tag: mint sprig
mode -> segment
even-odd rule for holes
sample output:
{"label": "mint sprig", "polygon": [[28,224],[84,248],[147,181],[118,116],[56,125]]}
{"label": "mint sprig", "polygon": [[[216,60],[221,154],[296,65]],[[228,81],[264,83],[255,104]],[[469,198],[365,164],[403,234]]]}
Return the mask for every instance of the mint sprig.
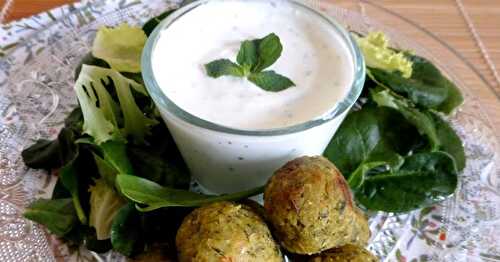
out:
{"label": "mint sprig", "polygon": [[272,33],[261,39],[247,40],[242,42],[236,59],[237,63],[232,62],[228,59],[221,59],[215,60],[205,65],[205,69],[210,77],[217,78],[223,76],[245,77],[254,84],[267,91],[276,92],[295,86],[294,82],[288,78],[271,70],[263,71],[276,62],[281,55],[283,48],[279,38],[276,34]]}

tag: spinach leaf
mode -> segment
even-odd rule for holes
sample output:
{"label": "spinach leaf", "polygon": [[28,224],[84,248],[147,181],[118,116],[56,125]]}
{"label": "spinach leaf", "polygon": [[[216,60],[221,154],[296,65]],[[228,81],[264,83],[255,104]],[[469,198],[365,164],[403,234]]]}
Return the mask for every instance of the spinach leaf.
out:
{"label": "spinach leaf", "polygon": [[118,212],[113,221],[111,232],[111,242],[114,250],[120,252],[126,256],[130,256],[140,248],[141,240],[142,236],[141,229],[138,225],[140,224],[141,220],[140,214],[137,211],[132,203],[123,206]]}
{"label": "spinach leaf", "polygon": [[397,72],[386,72],[386,71],[374,68],[369,68],[370,73],[375,79],[399,94],[401,94],[407,97],[416,104],[426,108],[431,108],[436,109],[439,105],[445,101],[448,95],[448,90],[439,86],[437,87],[423,83],[422,81],[416,80],[413,77],[408,79],[403,77]]}
{"label": "spinach leaf", "polygon": [[464,169],[466,164],[466,160],[464,148],[461,140],[451,126],[443,119],[439,115],[435,113],[429,112],[428,115],[433,119],[437,135],[440,141],[440,150],[445,152],[451,155],[455,162],[458,172]]}
{"label": "spinach leaf", "polygon": [[417,105],[426,109],[433,109],[448,114],[450,113],[463,102],[463,97],[459,89],[449,80],[429,61],[422,57],[414,55],[405,54],[413,62],[412,70],[412,74],[410,78],[405,78],[398,72],[389,72],[374,68],[369,68],[368,76],[399,94],[404,96]]}
{"label": "spinach leaf", "polygon": [[78,219],[71,198],[66,198],[62,199],[52,199],[54,200],[41,199],[37,200],[27,207],[23,215],[28,219],[43,225],[52,233],[58,236],[63,236],[72,230],[78,223]]}
{"label": "spinach leaf", "polygon": [[148,148],[138,147],[129,147],[128,153],[137,176],[145,178],[161,185],[179,189],[187,189],[189,186],[190,178],[189,171],[184,163],[180,161],[176,161],[176,159],[171,157],[165,157],[160,154],[155,154],[155,152],[148,151]]}
{"label": "spinach leaf", "polygon": [[21,154],[25,165],[31,168],[38,169],[50,169],[60,167],[61,163],[59,157],[59,144],[58,140],[49,141],[49,140],[40,139],[34,144],[27,148],[23,150]]}
{"label": "spinach leaf", "polygon": [[63,127],[58,135],[57,139],[51,141],[42,139],[38,140],[35,144],[23,150],[21,154],[25,165],[31,168],[38,169],[44,169],[48,170],[61,167],[73,158],[76,151],[74,144],[76,134],[80,134],[83,126],[81,111],[79,108],[75,108],[68,116],[65,120],[65,126]]}
{"label": "spinach leaf", "polygon": [[443,200],[450,195],[454,193],[457,183],[457,174],[454,162],[449,154],[442,152],[427,152],[416,154],[406,157],[404,163],[399,170],[393,170],[373,175],[367,175],[363,178],[363,182],[354,192],[357,201],[367,208],[373,210],[382,210],[388,212],[403,212],[431,205]]}
{"label": "spinach leaf", "polygon": [[404,120],[400,113],[390,108],[365,105],[361,110],[350,113],[343,122],[324,152],[324,156],[334,163],[344,175],[347,177],[359,167],[363,162],[382,161],[390,165],[396,167],[401,164],[401,159],[400,155],[406,155],[418,143],[421,138],[412,124]]}
{"label": "spinach leaf", "polygon": [[438,150],[440,146],[440,142],[434,124],[433,120],[425,113],[412,106],[406,99],[396,97],[395,95],[391,94],[390,90],[381,88],[371,89],[372,99],[380,106],[392,108],[400,112],[408,122],[412,123],[418,130],[420,134],[425,135],[428,139],[430,146],[430,150],[434,151]]}
{"label": "spinach leaf", "polygon": [[439,87],[447,90],[447,95],[445,100],[437,106],[436,110],[442,112],[446,114],[450,114],[455,108],[462,104],[464,100],[463,96],[457,86],[452,83],[449,79],[445,77],[435,65],[428,60],[422,57],[415,55],[409,54],[405,54],[413,63],[413,70],[412,79],[416,79],[425,84],[433,86],[434,88]]}
{"label": "spinach leaf", "polygon": [[174,9],[168,10],[153,18],[149,20],[144,24],[142,28],[146,35],[149,36],[154,30],[161,22],[162,21],[172,13],[177,10],[176,8]]}
{"label": "spinach leaf", "polygon": [[146,207],[141,207],[137,206],[138,210],[146,212],[160,208],[169,207],[193,207],[218,201],[231,200],[236,200],[256,195],[262,193],[264,187],[260,187],[236,193],[217,196],[212,196],[200,194],[191,191],[175,189],[167,187],[163,187],[158,184],[143,178],[127,175],[119,175],[116,179],[119,190],[125,197],[139,204],[146,205]]}

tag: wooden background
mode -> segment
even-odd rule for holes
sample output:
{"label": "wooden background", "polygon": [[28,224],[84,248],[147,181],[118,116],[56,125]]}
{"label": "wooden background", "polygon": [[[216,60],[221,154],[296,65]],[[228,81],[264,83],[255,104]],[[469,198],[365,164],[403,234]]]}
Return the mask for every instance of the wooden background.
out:
{"label": "wooden background", "polygon": [[[496,92],[483,88],[473,90],[474,94],[479,97],[484,108],[496,130],[500,130],[500,81],[498,77],[500,65],[500,0],[373,0],[378,4],[402,15],[429,30],[448,43],[474,65],[485,77]],[[6,22],[35,14],[58,6],[67,3],[76,2],[73,0],[10,0],[11,4],[4,20]],[[349,0],[321,0],[330,1],[342,6],[356,9],[354,1]],[[4,7],[9,0],[0,0],[0,7]],[[472,31],[476,31],[476,38]]]}

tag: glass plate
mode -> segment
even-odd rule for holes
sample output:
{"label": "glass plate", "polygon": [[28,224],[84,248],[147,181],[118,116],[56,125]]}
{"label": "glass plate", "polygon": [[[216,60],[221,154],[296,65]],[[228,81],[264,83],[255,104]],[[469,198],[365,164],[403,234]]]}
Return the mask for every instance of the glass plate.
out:
{"label": "glass plate", "polygon": [[[176,2],[161,0],[110,0],[105,1],[89,1],[62,7],[40,15],[2,26],[0,40],[4,55],[0,61],[0,261],[121,261],[126,259],[115,253],[97,254],[84,250],[71,250],[57,239],[44,231],[43,227],[22,218],[22,213],[25,206],[36,198],[50,197],[55,180],[41,171],[26,169],[19,155],[22,149],[39,138],[55,138],[65,116],[77,102],[72,88],[74,69],[83,55],[88,52],[96,30],[103,25],[115,25],[122,22],[139,25],[150,17],[176,5]],[[490,88],[477,71],[438,38],[399,16],[365,1],[356,2],[355,8],[360,8],[360,13],[341,8],[319,1],[309,2],[332,16],[352,30],[363,32],[381,30],[387,33],[397,47],[411,49],[433,61],[460,87],[465,97],[465,103],[450,120],[464,142],[468,159],[467,166],[461,175],[458,189],[454,196],[436,206],[405,214],[371,213],[370,224],[372,235],[369,248],[384,261],[500,261],[500,206],[499,149],[496,135],[477,98],[471,95],[476,90]],[[373,17],[385,24],[377,22]]]}

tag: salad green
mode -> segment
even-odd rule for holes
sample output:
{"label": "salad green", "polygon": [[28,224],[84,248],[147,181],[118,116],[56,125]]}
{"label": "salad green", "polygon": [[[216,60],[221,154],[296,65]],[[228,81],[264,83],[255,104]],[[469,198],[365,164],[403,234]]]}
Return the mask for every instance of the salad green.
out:
{"label": "salad green", "polygon": [[[262,192],[262,187],[243,192],[219,196],[209,196],[188,191],[191,176],[181,155],[144,87],[140,71],[140,53],[148,36],[160,22],[173,11],[169,10],[148,22],[141,28],[122,25],[115,28],[101,28],[97,34],[92,50],[75,70],[75,91],[79,104],[67,117],[57,138],[53,140],[39,140],[22,152],[24,163],[31,168],[48,170],[59,176],[51,199],[38,199],[25,210],[24,217],[46,226],[49,231],[74,245],[84,245],[91,250],[102,252],[113,249],[127,256],[135,256],[158,247],[167,252],[175,252],[175,233],[185,215],[197,206],[216,201],[242,199]],[[459,89],[428,60],[405,51],[400,51],[390,47],[388,39],[381,33],[372,33],[365,36],[356,36],[357,41],[366,59],[368,79],[358,105],[346,117],[323,154],[334,163],[347,179],[357,202],[368,209],[395,212],[402,212],[431,205],[446,198],[455,191],[458,173],[465,168],[466,160],[461,140],[443,116],[454,111],[464,100]],[[271,34],[262,39],[249,40],[242,43],[235,63],[226,59],[217,60],[206,65],[207,73],[214,77],[226,75],[245,77],[263,89],[276,92],[292,86],[292,81],[272,71],[264,71],[280,57],[282,49],[278,36]]]}
{"label": "salad green", "polygon": [[[439,114],[450,113],[464,101],[458,89],[428,60],[406,52],[402,52],[388,47],[388,41],[382,33],[371,33],[364,37],[356,37],[367,60],[367,71],[368,79],[359,104],[361,108],[350,112],[334,136],[324,153],[337,166],[347,179],[357,201],[367,209],[394,212],[404,212],[434,204],[454,193],[456,186],[458,172],[464,169],[466,161],[462,142],[451,126]],[[392,62],[382,66],[382,61],[375,62],[370,60],[382,59],[386,61],[389,56]],[[381,52],[378,56],[375,52]]]}
{"label": "salad green", "polygon": [[[145,33],[141,28],[122,25],[113,28],[102,27],[97,33],[91,53],[84,57],[80,66],[76,67],[76,80],[74,88],[79,105],[67,117],[58,137],[51,141],[42,139],[21,153],[27,167],[49,170],[58,174],[59,178],[54,189],[52,199],[41,199],[34,202],[26,209],[25,217],[46,226],[48,230],[74,245],[85,245],[88,249],[103,253],[112,248],[128,256],[134,256],[159,245],[173,248],[175,227],[179,225],[182,218],[193,207],[221,199],[236,200],[263,192],[260,187],[250,191],[221,196],[209,196],[188,191],[190,180],[189,172],[166,127],[161,120],[154,104],[143,86],[140,74],[140,54],[145,43]],[[170,192],[174,205],[159,201],[151,203],[136,197],[138,191],[131,189],[138,185],[154,185],[161,188],[163,192]],[[169,207],[162,210],[145,213],[138,210],[152,210],[159,207]],[[148,192],[148,187],[139,189],[146,195],[154,196],[154,192]],[[162,228],[157,225],[166,221],[171,224]],[[152,204],[144,208],[136,205],[141,204]],[[137,184],[123,183],[130,180]]]}

